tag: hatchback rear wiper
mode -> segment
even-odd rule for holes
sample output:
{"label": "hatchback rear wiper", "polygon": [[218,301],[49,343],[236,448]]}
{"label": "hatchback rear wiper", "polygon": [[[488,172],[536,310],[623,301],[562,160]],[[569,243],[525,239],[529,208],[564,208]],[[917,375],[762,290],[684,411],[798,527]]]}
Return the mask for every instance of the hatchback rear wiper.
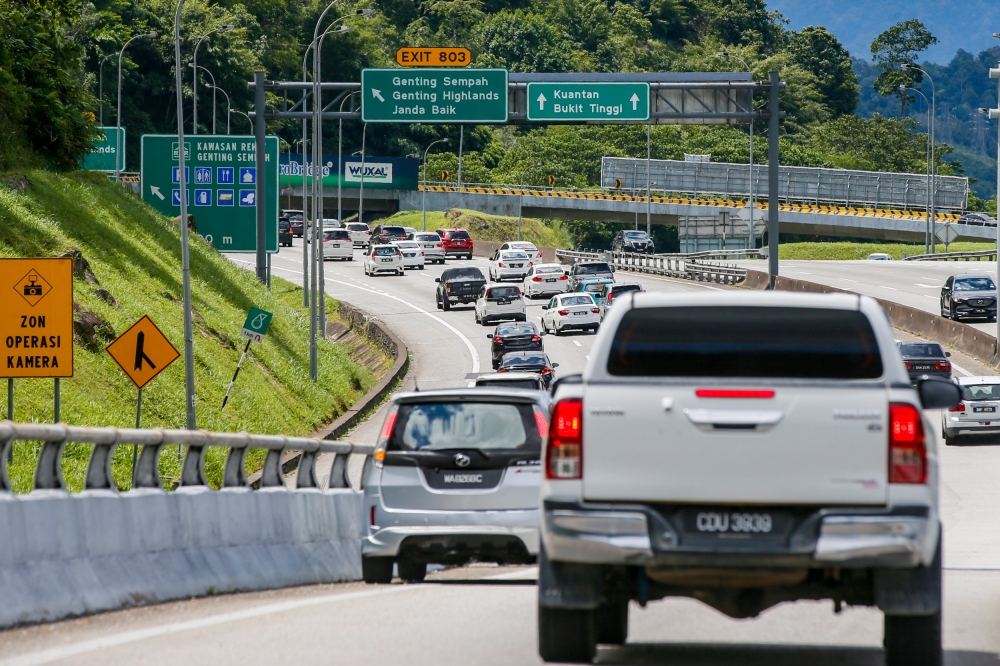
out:
{"label": "hatchback rear wiper", "polygon": [[461,451],[470,450],[475,451],[481,455],[488,460],[492,457],[484,450],[480,448],[474,447],[452,447],[454,448],[438,449],[436,451]]}

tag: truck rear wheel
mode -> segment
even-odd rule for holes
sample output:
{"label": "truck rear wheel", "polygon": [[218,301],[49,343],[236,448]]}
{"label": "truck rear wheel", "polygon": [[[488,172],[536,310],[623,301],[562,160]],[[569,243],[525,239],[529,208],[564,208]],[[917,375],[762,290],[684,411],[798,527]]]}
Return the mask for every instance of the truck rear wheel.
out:
{"label": "truck rear wheel", "polygon": [[886,615],[884,619],[884,642],[886,666],[941,666],[943,661],[941,612],[932,615],[914,616]]}
{"label": "truck rear wheel", "polygon": [[427,571],[427,564],[404,559],[398,560],[398,569],[399,577],[405,582],[422,582],[425,578]]}
{"label": "truck rear wheel", "polygon": [[538,644],[540,657],[546,662],[577,663],[590,663],[596,653],[595,611],[590,610],[568,609],[538,606]]}
{"label": "truck rear wheel", "polygon": [[368,557],[362,556],[362,572],[364,582],[370,584],[388,584],[392,582],[393,566],[393,558],[389,557]]}
{"label": "truck rear wheel", "polygon": [[615,601],[603,604],[598,608],[595,615],[596,642],[603,644],[622,645],[627,641],[628,629],[629,601]]}

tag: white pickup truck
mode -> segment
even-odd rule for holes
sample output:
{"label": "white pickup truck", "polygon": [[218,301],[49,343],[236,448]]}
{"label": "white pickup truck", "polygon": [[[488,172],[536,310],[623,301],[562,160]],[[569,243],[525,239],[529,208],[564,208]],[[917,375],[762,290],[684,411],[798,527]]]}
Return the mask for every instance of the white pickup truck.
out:
{"label": "white pickup truck", "polygon": [[944,380],[927,378],[911,386],[888,320],[876,301],[868,297],[764,292],[710,294],[629,294],[607,315],[582,376],[566,377],[556,385],[549,434],[545,443],[538,609],[540,655],[545,661],[590,662],[598,644],[623,644],[627,638],[629,606],[673,596],[696,598],[733,618],[748,618],[784,601],[831,599],[837,612],[845,605],[877,606],[885,613],[884,642],[888,666],[941,666],[941,539],[935,430],[921,409],[945,408],[961,401],[960,388]]}

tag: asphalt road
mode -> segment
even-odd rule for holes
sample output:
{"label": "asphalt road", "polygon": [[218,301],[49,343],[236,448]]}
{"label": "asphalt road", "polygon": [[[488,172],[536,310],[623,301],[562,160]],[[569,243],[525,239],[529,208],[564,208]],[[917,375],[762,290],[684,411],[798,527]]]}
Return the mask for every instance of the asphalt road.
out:
{"label": "asphalt road", "polygon": [[[534,568],[472,566],[433,573],[425,584],[374,586],[353,583],[230,595],[158,605],[0,633],[0,665],[131,663],[156,664],[338,663],[343,664],[536,664]],[[693,600],[675,599],[631,608],[630,641],[622,648],[600,650],[598,663],[623,664],[817,666],[882,664],[880,611],[850,607],[835,615],[831,602],[786,603],[749,620],[732,620]],[[1000,446],[959,446],[942,450],[941,502],[945,533],[945,642],[948,666],[1000,666],[1000,500]],[[476,326],[471,309],[442,312],[435,309],[433,293],[440,267],[408,272],[404,277],[366,278],[358,261],[326,263],[327,290],[387,322],[411,350],[413,364],[403,389],[467,386],[469,374],[489,369],[488,327]],[[557,375],[581,371],[595,336],[575,334],[545,338],[546,351],[559,365]],[[939,275],[937,265],[919,264],[924,271],[882,266],[846,267],[842,275],[867,285],[869,278],[888,287]],[[273,275],[301,282],[301,251],[297,243],[274,258]],[[648,291],[710,291],[721,287],[637,275]],[[382,410],[348,436],[357,442],[373,443]],[[781,272],[804,279],[817,273],[808,262],[787,262]],[[529,302],[529,318],[539,318],[541,301]],[[835,267],[826,279],[837,279]]]}

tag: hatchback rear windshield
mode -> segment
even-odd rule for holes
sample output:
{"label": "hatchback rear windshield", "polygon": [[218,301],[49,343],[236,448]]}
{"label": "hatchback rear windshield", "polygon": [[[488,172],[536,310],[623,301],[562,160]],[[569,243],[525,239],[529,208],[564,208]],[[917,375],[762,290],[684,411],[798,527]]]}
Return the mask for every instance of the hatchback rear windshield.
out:
{"label": "hatchback rear windshield", "polygon": [[435,234],[418,234],[415,236],[415,240],[426,242],[436,242],[440,241],[439,235]]}
{"label": "hatchback rear windshield", "polygon": [[450,231],[445,234],[446,238],[450,240],[454,240],[469,239],[470,237],[467,231],[463,230],[457,231]]}
{"label": "hatchback rear windshield", "polygon": [[407,235],[405,231],[402,227],[388,226],[383,227],[381,233],[395,235]]}
{"label": "hatchback rear windshield", "polygon": [[286,211],[285,216],[292,220],[299,221],[303,220],[303,213],[300,211]]}
{"label": "hatchback rear windshield", "polygon": [[369,231],[368,225],[357,223],[352,223],[347,225],[348,229],[351,231],[358,232],[358,231],[365,232]]}
{"label": "hatchback rear windshield", "polygon": [[944,357],[944,352],[941,346],[935,343],[904,343],[899,344],[900,353],[905,357],[932,357],[939,358]]}
{"label": "hatchback rear windshield", "polygon": [[611,290],[615,296],[617,296],[629,292],[638,292],[642,291],[641,285],[615,285]]}
{"label": "hatchback rear windshield", "polygon": [[975,277],[973,278],[964,278],[955,280],[954,287],[954,291],[991,291],[996,289],[993,281],[987,277]]}
{"label": "hatchback rear windshield", "polygon": [[541,438],[531,404],[488,402],[447,402],[435,403],[403,404],[399,408],[396,425],[388,447],[395,450],[442,450],[471,448],[485,450],[511,449],[524,450],[540,450]]}
{"label": "hatchback rear windshield", "polygon": [[479,387],[503,388],[539,390],[539,381],[530,379],[520,379],[507,381],[501,380],[488,380],[478,381],[475,386]]}
{"label": "hatchback rear windshield", "polygon": [[586,264],[577,264],[576,275],[582,275],[612,273],[613,271],[607,263],[590,263]]}
{"label": "hatchback rear windshield", "polygon": [[967,385],[961,386],[963,394],[963,400],[969,401],[986,400],[1000,400],[1000,384],[985,384],[983,385]]}
{"label": "hatchback rear windshield", "polygon": [[413,242],[396,242],[397,247],[404,249],[416,249],[420,247],[417,243]]}
{"label": "hatchback rear windshield", "polygon": [[617,376],[875,379],[882,375],[883,367],[875,336],[867,317],[860,312],[832,309],[768,307],[676,307],[672,308],[636,308],[626,313],[614,334],[607,366],[609,374]]}
{"label": "hatchback rear windshield", "polygon": [[516,287],[493,287],[488,290],[487,294],[487,298],[492,299],[511,299],[520,297],[520,290]]}
{"label": "hatchback rear windshield", "polygon": [[374,253],[377,256],[388,256],[395,255],[399,252],[397,248],[393,246],[383,246],[381,247],[376,247]]}

